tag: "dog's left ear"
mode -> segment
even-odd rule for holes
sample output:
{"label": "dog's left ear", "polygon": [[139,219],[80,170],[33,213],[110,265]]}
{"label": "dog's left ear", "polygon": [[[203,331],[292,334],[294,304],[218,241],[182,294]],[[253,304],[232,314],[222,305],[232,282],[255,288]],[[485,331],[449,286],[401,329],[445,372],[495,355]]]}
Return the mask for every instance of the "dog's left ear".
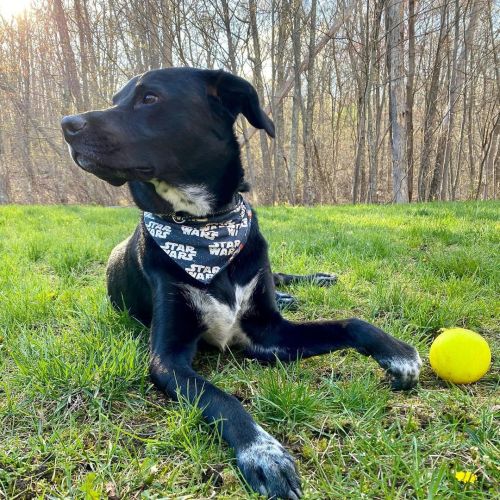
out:
{"label": "dog's left ear", "polygon": [[265,130],[270,137],[275,137],[275,129],[272,121],[261,108],[256,90],[249,82],[244,79],[222,70],[205,70],[207,85],[207,94],[214,97],[218,98],[222,105],[236,118],[239,113],[243,114],[252,126],[256,128]]}

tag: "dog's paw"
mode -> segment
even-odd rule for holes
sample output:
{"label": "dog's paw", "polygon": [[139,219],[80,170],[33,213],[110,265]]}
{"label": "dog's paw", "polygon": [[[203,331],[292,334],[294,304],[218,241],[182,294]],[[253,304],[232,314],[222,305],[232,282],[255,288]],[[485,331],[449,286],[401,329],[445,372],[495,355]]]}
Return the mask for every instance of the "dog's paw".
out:
{"label": "dog's paw", "polygon": [[246,481],[255,491],[269,498],[298,500],[302,495],[299,479],[293,459],[278,441],[271,436],[259,426],[257,426],[257,437],[252,444],[237,452],[237,463]]}
{"label": "dog's paw", "polygon": [[420,370],[422,365],[421,359],[417,351],[413,347],[406,344],[403,344],[405,352],[402,352],[389,357],[378,360],[379,364],[385,369],[390,380],[392,388],[395,390],[408,390],[416,386],[418,382]]}
{"label": "dog's paw", "polygon": [[280,311],[293,311],[297,310],[298,306],[298,300],[293,296],[289,294],[278,291],[275,291],[276,302],[278,307]]}
{"label": "dog's paw", "polygon": [[311,278],[311,282],[315,285],[321,287],[328,287],[333,285],[336,284],[336,283],[338,279],[337,275],[324,273],[314,273]]}

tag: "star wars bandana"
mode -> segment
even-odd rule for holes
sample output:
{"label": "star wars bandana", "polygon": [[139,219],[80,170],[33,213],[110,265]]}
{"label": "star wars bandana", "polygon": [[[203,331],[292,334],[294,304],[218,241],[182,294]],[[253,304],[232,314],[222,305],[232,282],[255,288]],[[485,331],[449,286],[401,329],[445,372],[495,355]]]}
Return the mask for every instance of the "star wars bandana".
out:
{"label": "star wars bandana", "polygon": [[243,248],[249,235],[252,217],[251,207],[241,198],[235,207],[226,213],[211,215],[207,218],[195,218],[178,214],[170,216],[161,216],[148,212],[144,212],[143,218],[146,229],[155,241],[166,254],[187,273],[194,278],[205,284],[209,284],[215,275],[227,266]]}

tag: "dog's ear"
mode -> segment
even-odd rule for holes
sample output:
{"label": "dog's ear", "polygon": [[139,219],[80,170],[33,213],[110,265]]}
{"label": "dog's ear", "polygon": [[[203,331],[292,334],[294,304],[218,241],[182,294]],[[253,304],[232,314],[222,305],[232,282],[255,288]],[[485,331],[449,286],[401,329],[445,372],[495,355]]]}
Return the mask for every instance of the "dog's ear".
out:
{"label": "dog's ear", "polygon": [[207,94],[218,99],[225,108],[232,114],[235,120],[239,113],[243,114],[252,126],[256,128],[265,130],[270,137],[275,137],[275,129],[272,121],[261,108],[256,90],[249,82],[244,79],[222,70],[205,70],[204,73],[206,77],[207,87]]}

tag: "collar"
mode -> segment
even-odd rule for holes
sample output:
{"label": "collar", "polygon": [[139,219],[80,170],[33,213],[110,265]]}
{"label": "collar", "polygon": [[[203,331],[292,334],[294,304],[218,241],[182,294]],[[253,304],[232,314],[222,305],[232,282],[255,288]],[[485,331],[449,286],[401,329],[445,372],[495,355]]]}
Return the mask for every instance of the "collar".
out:
{"label": "collar", "polygon": [[165,253],[168,257],[192,277],[204,284],[209,284],[216,274],[226,267],[239,253],[246,243],[250,230],[252,218],[252,211],[250,205],[238,194],[231,204],[203,217],[194,217],[188,214],[181,212],[162,214],[154,214],[150,212],[144,212],[143,219],[145,228],[154,241]]}
{"label": "collar", "polygon": [[156,213],[154,215],[168,222],[180,223],[178,221],[190,223],[199,223],[212,222],[219,217],[230,213],[237,209],[242,203],[246,203],[240,193],[234,195],[231,202],[223,206],[218,210],[205,215],[206,216],[194,216],[186,212],[181,211],[175,212]]}

